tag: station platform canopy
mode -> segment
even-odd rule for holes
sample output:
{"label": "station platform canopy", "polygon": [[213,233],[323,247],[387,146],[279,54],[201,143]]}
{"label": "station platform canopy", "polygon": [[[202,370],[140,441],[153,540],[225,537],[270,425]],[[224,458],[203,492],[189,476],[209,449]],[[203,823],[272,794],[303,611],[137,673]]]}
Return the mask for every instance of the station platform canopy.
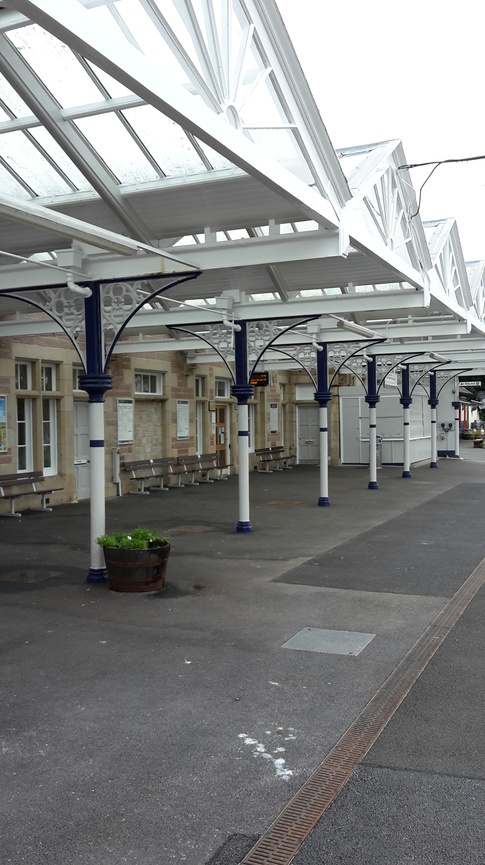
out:
{"label": "station platform canopy", "polygon": [[355,325],[386,341],[386,351],[436,351],[447,355],[458,368],[485,369],[484,322],[485,262],[464,261],[456,221],[448,218],[422,224],[401,141],[391,140],[334,150],[275,0],[8,0],[0,11],[0,337],[56,332],[62,329],[50,313],[49,292],[71,293],[80,304],[89,284],[126,286],[140,306],[117,343],[116,352],[183,350],[196,360],[206,356],[201,344],[218,322],[233,328],[242,320],[267,323],[288,342],[287,328],[293,326],[291,338],[311,347],[315,340],[332,342],[355,336]]}

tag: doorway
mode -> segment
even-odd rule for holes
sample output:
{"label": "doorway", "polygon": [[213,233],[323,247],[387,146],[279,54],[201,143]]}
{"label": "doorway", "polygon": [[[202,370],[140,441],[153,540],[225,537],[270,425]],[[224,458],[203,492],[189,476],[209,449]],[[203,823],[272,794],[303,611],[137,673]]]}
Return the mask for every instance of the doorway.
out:
{"label": "doorway", "polygon": [[78,500],[85,500],[90,498],[90,470],[89,447],[90,442],[89,427],[89,402],[85,401],[74,401],[73,408],[74,452],[74,470]]}
{"label": "doorway", "polygon": [[302,405],[297,407],[297,423],[298,445],[297,462],[300,464],[318,464],[320,459],[319,440],[319,407],[316,405]]}

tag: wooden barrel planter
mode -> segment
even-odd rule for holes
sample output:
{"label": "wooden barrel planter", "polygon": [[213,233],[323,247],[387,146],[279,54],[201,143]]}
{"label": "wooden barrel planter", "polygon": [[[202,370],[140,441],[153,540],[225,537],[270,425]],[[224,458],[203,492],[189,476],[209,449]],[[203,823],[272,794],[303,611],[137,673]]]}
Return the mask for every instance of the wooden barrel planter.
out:
{"label": "wooden barrel planter", "polygon": [[111,590],[121,592],[147,592],[162,589],[164,585],[167,565],[170,552],[170,543],[165,543],[158,546],[154,546],[146,550],[139,550],[121,549],[113,547],[104,547],[104,554],[108,579],[108,585]]}

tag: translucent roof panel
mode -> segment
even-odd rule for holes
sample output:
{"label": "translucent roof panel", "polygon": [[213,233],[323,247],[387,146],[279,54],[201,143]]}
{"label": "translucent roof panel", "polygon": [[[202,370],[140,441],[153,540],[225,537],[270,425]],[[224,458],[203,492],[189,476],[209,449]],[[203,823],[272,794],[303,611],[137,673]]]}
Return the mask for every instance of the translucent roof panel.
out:
{"label": "translucent roof panel", "polygon": [[[2,157],[0,155],[0,188],[3,194],[9,195],[23,199],[30,199],[32,196],[30,191],[24,187],[11,171],[8,170],[3,163]],[[9,165],[7,161],[5,165]]]}
{"label": "translucent roof panel", "polygon": [[[137,183],[157,179],[159,175],[132,137],[115,114],[111,113],[98,116],[81,118],[74,122],[121,183]],[[115,148],[112,143],[116,142]]]}
{"label": "translucent roof panel", "polygon": [[36,141],[50,156],[59,168],[59,171],[64,173],[68,177],[73,189],[84,190],[92,190],[92,186],[65,153],[45,128],[41,127],[35,127],[30,130],[30,134]]}
{"label": "translucent roof panel", "polygon": [[16,92],[2,75],[0,75],[0,99],[4,104],[8,110],[9,114],[6,116],[13,117],[22,117],[31,116],[31,113],[27,105]]}
{"label": "translucent roof panel", "polygon": [[8,37],[13,44],[42,81],[44,85],[62,107],[98,101],[100,97],[99,91],[71,50],[56,38],[35,24],[8,33]]}
{"label": "translucent roof panel", "polygon": [[163,115],[151,106],[140,106],[140,107],[124,110],[123,114],[144,145],[152,155],[166,176],[188,175],[205,172],[207,168],[184,131],[180,126]]}
{"label": "translucent roof panel", "polygon": [[55,194],[64,194],[70,192],[71,188],[32,143],[21,131],[0,135],[0,156],[11,168],[32,189],[34,194],[38,196],[43,196]]}

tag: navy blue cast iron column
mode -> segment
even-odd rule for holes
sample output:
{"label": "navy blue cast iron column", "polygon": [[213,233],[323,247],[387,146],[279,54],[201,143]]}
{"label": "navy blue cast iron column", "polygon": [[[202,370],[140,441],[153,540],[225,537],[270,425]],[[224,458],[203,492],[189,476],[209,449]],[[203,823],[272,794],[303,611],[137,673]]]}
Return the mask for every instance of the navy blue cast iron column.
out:
{"label": "navy blue cast iron column", "polygon": [[320,431],[319,435],[320,453],[320,494],[318,502],[318,506],[330,506],[330,501],[328,495],[328,404],[331,400],[332,395],[328,385],[328,351],[326,343],[319,343],[322,349],[317,351],[317,390],[314,395],[314,399],[319,403],[319,427]]}
{"label": "navy blue cast iron column", "polygon": [[107,577],[102,548],[96,542],[96,538],[105,533],[105,452],[104,429],[104,393],[113,387],[112,377],[104,372],[103,341],[100,288],[98,283],[89,283],[93,295],[85,300],[86,360],[86,374],[79,378],[80,387],[89,394],[90,461],[91,498],[90,503],[90,567],[87,578],[87,582],[94,583],[105,582]]}
{"label": "navy blue cast iron column", "polygon": [[427,401],[431,408],[431,459],[430,468],[438,468],[437,461],[437,407],[439,400],[437,397],[437,383],[436,372],[432,371],[430,374],[430,397]]}
{"label": "navy blue cast iron column", "polygon": [[376,357],[372,357],[367,363],[367,393],[365,400],[369,406],[369,473],[370,477],[367,489],[378,490],[377,475],[376,430],[376,406],[380,399],[377,390],[377,378]]}
{"label": "navy blue cast iron column", "polygon": [[453,401],[452,405],[455,410],[454,423],[455,423],[454,432],[454,455],[456,458],[460,458],[460,411],[459,413],[460,405],[460,401]]}
{"label": "navy blue cast iron column", "polygon": [[410,370],[409,365],[405,365],[402,371],[402,394],[400,402],[403,407],[403,467],[402,478],[411,478],[410,465],[410,407],[412,403],[412,398],[410,394]]}
{"label": "navy blue cast iron column", "polygon": [[248,533],[252,531],[252,526],[250,521],[249,486],[248,399],[254,395],[254,387],[248,383],[247,334],[246,322],[239,322],[240,329],[235,331],[234,337],[235,343],[235,376],[236,382],[231,389],[232,395],[236,397],[238,402],[238,460],[239,466],[238,481],[239,503],[239,518],[236,529],[237,533]]}

